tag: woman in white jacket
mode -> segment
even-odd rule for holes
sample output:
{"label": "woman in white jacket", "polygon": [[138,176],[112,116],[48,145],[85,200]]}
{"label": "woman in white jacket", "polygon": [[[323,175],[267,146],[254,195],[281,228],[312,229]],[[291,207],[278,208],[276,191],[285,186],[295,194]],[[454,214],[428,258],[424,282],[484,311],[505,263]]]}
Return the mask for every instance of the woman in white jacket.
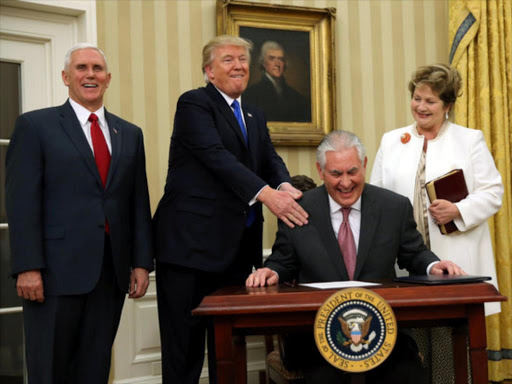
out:
{"label": "woman in white jacket", "polygon": [[[418,68],[409,84],[411,95],[411,111],[416,123],[409,126],[391,131],[383,136],[371,174],[371,183],[394,191],[408,197],[413,205],[418,228],[423,235],[427,245],[440,259],[453,261],[471,275],[483,275],[492,277],[492,283],[497,286],[495,265],[487,220],[497,212],[502,205],[503,188],[501,177],[496,168],[481,131],[455,125],[448,120],[449,114],[459,92],[461,80],[457,70],[444,65],[432,65]],[[436,200],[430,204],[426,192],[425,183],[459,167],[463,171],[469,194],[466,198],[454,204],[446,200]],[[456,224],[458,231],[446,235],[442,235],[437,224],[445,224],[453,220]],[[500,312],[500,303],[486,304],[486,315]]]}
{"label": "woman in white jacket", "polygon": [[[382,139],[371,174],[371,183],[407,196],[413,205],[415,219],[427,245],[440,259],[453,261],[471,275],[483,275],[492,277],[491,281],[497,288],[496,269],[487,219],[494,215],[501,207],[504,190],[501,177],[496,168],[481,131],[456,125],[449,121],[449,114],[459,93],[462,81],[457,70],[445,65],[432,65],[419,68],[413,75],[409,85],[411,96],[411,110],[415,124],[386,133]],[[446,200],[434,200],[431,204],[427,196],[425,183],[459,167],[463,171],[469,194],[466,198],[454,204]],[[443,236],[438,226],[453,220],[458,230]],[[500,303],[489,303],[485,305],[486,316],[500,312]]]}

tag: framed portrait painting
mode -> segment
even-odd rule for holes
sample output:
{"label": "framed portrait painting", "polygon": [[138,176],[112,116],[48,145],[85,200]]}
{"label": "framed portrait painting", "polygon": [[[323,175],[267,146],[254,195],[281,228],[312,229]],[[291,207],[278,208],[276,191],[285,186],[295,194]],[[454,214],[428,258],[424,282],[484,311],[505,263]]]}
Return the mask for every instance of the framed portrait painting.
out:
{"label": "framed portrait painting", "polygon": [[327,9],[268,4],[231,0],[217,0],[217,33],[240,36],[252,42],[253,48],[251,55],[250,76],[248,87],[242,96],[242,102],[256,105],[263,109],[267,118],[272,141],[278,145],[318,145],[323,136],[334,129],[336,120],[335,105],[334,25],[335,11],[332,7]]}

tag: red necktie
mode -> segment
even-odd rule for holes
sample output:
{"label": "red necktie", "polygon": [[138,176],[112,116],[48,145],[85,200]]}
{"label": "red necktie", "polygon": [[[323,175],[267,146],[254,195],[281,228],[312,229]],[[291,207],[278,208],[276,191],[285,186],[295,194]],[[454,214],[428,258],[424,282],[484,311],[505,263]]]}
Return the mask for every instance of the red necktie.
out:
{"label": "red necktie", "polygon": [[111,158],[105,138],[102,132],[98,122],[98,118],[93,112],[88,119],[91,123],[91,135],[95,160],[103,185],[105,188],[107,179]]}
{"label": "red necktie", "polygon": [[348,275],[350,280],[353,280],[354,276],[355,269],[356,263],[356,251],[354,238],[351,230],[348,218],[351,208],[343,208],[341,209],[343,216],[343,221],[340,227],[338,235],[338,242],[341,250]]}
{"label": "red necktie", "polygon": [[[102,183],[105,188],[107,179],[111,158],[105,138],[101,129],[98,122],[98,118],[93,112],[88,119],[91,123],[91,135],[95,160],[100,176]],[[105,232],[109,234],[109,227],[107,219],[105,219]]]}

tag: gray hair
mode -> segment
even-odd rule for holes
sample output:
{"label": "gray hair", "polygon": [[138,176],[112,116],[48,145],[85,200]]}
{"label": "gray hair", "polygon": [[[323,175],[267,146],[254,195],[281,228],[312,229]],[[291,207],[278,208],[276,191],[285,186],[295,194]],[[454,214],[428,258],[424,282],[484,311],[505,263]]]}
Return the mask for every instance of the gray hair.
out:
{"label": "gray hair", "polygon": [[347,150],[353,147],[357,148],[358,155],[362,165],[366,156],[366,150],[360,139],[353,133],[346,131],[341,130],[337,131],[333,131],[324,137],[317,149],[316,156],[317,161],[323,171],[326,163],[326,152],[331,151],[338,151]]}
{"label": "gray hair", "polygon": [[203,47],[202,56],[202,70],[206,83],[209,83],[209,79],[206,73],[205,68],[213,63],[216,48],[226,46],[234,46],[241,47],[245,48],[247,53],[248,59],[248,63],[250,63],[250,51],[252,50],[253,44],[249,41],[240,37],[236,36],[228,35],[220,35],[222,36],[217,36],[212,39]]}
{"label": "gray hair", "polygon": [[83,49],[93,49],[100,53],[103,58],[105,62],[105,68],[108,73],[108,66],[106,56],[103,51],[96,46],[92,44],[83,42],[84,43],[79,43],[75,45],[70,49],[67,52],[65,56],[64,63],[64,71],[67,71],[69,69],[69,65],[71,61],[71,57],[73,53],[74,52]]}
{"label": "gray hair", "polygon": [[284,48],[278,43],[274,41],[269,40],[262,44],[260,56],[258,60],[259,64],[263,67],[264,60],[266,55],[269,50],[280,50],[284,52]]}

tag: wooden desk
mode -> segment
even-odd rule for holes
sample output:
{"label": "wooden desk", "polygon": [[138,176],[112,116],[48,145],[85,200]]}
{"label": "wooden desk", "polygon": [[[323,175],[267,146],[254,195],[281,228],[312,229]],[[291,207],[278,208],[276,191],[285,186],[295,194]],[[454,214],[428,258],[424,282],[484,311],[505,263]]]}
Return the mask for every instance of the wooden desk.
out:
{"label": "wooden desk", "polygon": [[[229,287],[221,289],[204,298],[200,306],[193,311],[194,315],[213,316],[215,330],[217,367],[219,384],[235,384],[246,383],[247,377],[245,335],[275,333],[279,331],[312,327],[317,310],[325,300],[337,290],[321,290],[304,287],[292,287],[282,285],[262,288]],[[507,300],[492,285],[484,283],[435,286],[425,286],[390,282],[386,280],[383,285],[370,288],[389,302],[393,309],[400,326],[427,326],[440,325],[467,326],[469,331],[469,344],[473,384],[488,384],[488,375],[484,307],[483,302],[503,301]],[[454,337],[454,355],[456,375],[456,383],[467,384],[467,369],[465,335],[456,335]]]}

